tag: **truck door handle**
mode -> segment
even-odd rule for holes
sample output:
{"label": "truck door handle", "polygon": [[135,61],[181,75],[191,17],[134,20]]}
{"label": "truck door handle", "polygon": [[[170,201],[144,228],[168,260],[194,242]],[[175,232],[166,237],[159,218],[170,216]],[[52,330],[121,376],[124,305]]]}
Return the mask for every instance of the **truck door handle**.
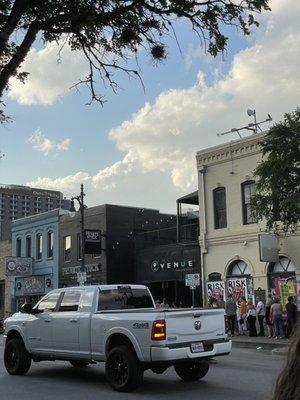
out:
{"label": "truck door handle", "polygon": [[77,319],[73,318],[75,319],[70,319],[70,322],[75,323],[79,322],[78,321],[78,319]]}
{"label": "truck door handle", "polygon": [[44,322],[48,322],[47,323],[51,322],[51,319],[44,319]]}

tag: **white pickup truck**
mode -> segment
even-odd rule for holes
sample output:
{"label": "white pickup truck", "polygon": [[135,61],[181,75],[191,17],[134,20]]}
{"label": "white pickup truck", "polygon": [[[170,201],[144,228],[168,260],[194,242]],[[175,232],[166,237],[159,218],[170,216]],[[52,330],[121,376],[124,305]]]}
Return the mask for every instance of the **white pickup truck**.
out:
{"label": "white pickup truck", "polygon": [[28,372],[32,361],[36,362],[46,360],[67,360],[75,367],[84,367],[91,363],[106,362],[106,377],[112,387],[119,391],[131,391],[137,388],[142,381],[144,371],[149,369],[158,374],[163,373],[169,366],[174,366],[176,372],[181,379],[188,381],[195,381],[205,376],[209,369],[209,358],[228,354],[231,349],[231,342],[227,337],[223,309],[214,308],[206,309],[199,308],[175,309],[155,308],[152,296],[147,287],[140,285],[101,285],[97,286],[81,286],[54,290],[41,299],[33,309],[30,304],[24,304],[21,311],[6,319],[4,324],[6,340],[4,354],[4,362],[8,373],[19,376]]}

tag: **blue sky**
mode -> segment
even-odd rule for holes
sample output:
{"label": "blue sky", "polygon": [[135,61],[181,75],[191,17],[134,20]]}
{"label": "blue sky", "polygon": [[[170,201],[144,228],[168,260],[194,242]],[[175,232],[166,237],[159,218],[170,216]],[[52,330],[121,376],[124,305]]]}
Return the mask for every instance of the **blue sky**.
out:
{"label": "blue sky", "polygon": [[[59,189],[69,195],[79,190],[81,180],[86,186],[88,204],[94,205],[106,202],[136,205],[173,211],[176,198],[196,188],[194,153],[202,148],[219,143],[215,133],[249,122],[245,113],[246,107],[255,107],[262,118],[268,111],[278,120],[283,114],[299,104],[297,61],[299,54],[299,28],[296,20],[299,7],[294,6],[294,13],[288,11],[291,0],[274,0],[272,13],[264,17],[262,25],[252,38],[244,38],[234,29],[227,30],[230,38],[227,54],[214,60],[204,53],[196,36],[185,25],[179,24],[177,31],[182,51],[181,55],[175,42],[170,40],[168,44],[168,59],[156,67],[141,51],[139,63],[146,90],[145,94],[137,80],[129,80],[123,76],[117,76],[121,88],[116,95],[109,90],[102,89],[107,101],[102,109],[97,103],[87,107],[88,93],[83,87],[80,94],[74,90],[68,91],[63,86],[64,78],[73,79],[74,71],[82,71],[83,62],[68,53],[60,66],[56,66],[57,51],[53,50],[43,54],[40,43],[25,65],[26,70],[32,71],[32,77],[38,76],[35,82],[21,86],[13,82],[6,103],[7,113],[13,116],[13,122],[6,127],[1,126],[0,150],[6,155],[0,162],[0,179],[2,183],[30,184]],[[290,53],[286,56],[285,43],[288,35],[283,29],[288,21],[290,36]],[[283,70],[293,83],[278,82],[278,76]],[[274,61],[280,59],[276,68]],[[288,108],[282,110],[282,103]],[[54,70],[56,77],[52,83]]]}

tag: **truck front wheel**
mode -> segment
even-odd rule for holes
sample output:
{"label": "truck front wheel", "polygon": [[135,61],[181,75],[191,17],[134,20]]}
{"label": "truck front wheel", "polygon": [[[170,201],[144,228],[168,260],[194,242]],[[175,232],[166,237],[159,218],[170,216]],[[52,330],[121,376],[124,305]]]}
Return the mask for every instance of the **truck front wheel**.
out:
{"label": "truck front wheel", "polygon": [[139,362],[136,356],[132,350],[126,346],[122,345],[114,348],[109,352],[106,363],[106,377],[108,381],[114,390],[122,392],[129,392],[134,390],[141,384],[143,377],[143,371]]}
{"label": "truck front wheel", "polygon": [[22,340],[17,338],[9,340],[6,344],[4,354],[4,362],[7,372],[12,375],[23,375],[27,373],[30,368],[31,364],[31,358],[29,354],[26,349]]}
{"label": "truck front wheel", "polygon": [[209,367],[209,363],[206,361],[200,361],[194,360],[196,361],[186,361],[178,363],[174,365],[174,368],[177,374],[182,380],[187,381],[196,381],[202,378],[208,373]]}

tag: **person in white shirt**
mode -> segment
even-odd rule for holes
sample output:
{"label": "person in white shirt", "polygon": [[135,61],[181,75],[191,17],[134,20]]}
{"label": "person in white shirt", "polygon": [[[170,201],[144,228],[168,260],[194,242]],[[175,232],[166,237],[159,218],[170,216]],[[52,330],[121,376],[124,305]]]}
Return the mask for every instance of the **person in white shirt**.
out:
{"label": "person in white shirt", "polygon": [[256,311],[257,317],[259,324],[259,331],[258,336],[265,336],[264,327],[265,310],[265,306],[261,298],[258,298],[257,301]]}

